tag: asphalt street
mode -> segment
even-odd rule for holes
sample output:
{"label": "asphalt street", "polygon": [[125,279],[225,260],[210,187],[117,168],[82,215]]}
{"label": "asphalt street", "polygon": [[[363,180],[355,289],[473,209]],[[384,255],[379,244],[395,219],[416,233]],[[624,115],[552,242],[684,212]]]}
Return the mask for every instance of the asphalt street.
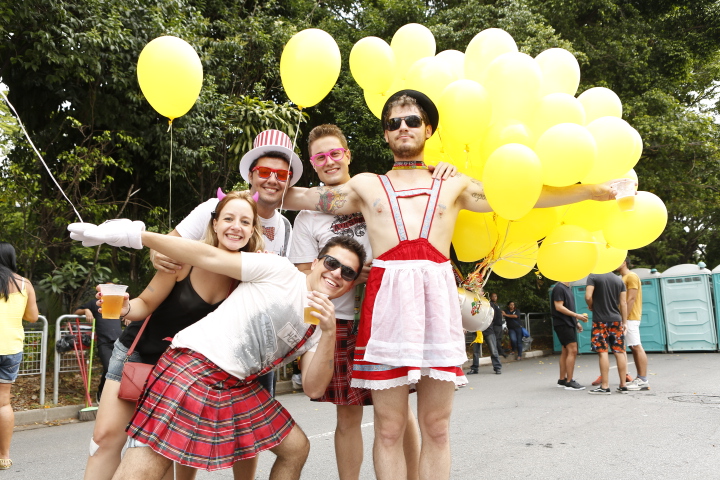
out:
{"label": "asphalt street", "polygon": [[[505,365],[502,375],[494,375],[491,367],[481,367],[480,374],[469,376],[469,385],[456,392],[451,428],[452,456],[452,478],[465,480],[481,478],[586,479],[630,477],[660,479],[711,479],[720,477],[720,354],[716,353],[649,354],[651,391],[620,394],[613,392],[618,383],[616,368],[611,370],[612,395],[590,395],[586,391],[568,391],[556,387],[558,373],[557,356],[534,358]],[[0,480],[82,479],[93,422],[38,427],[21,427],[14,433],[11,452],[15,465],[9,471],[0,471]],[[298,393],[278,396],[311,440],[311,453],[301,478],[309,480],[337,478],[333,441],[334,406],[309,401],[304,395]],[[365,459],[361,479],[375,479],[372,467],[373,408],[367,407],[363,421]],[[599,373],[595,355],[581,355],[574,378],[588,387]],[[261,455],[256,479],[267,479],[274,456],[266,452]],[[232,478],[230,470],[217,472],[199,472],[198,480]],[[634,364],[628,368],[634,376]]]}

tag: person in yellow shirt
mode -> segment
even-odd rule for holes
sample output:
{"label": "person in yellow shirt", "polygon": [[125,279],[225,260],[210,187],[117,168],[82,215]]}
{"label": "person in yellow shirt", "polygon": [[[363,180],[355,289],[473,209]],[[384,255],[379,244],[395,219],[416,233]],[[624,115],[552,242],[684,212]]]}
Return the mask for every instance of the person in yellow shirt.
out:
{"label": "person in yellow shirt", "polygon": [[11,468],[12,464],[9,453],[14,424],[14,415],[10,401],[10,389],[18,375],[23,352],[24,331],[22,321],[36,322],[39,314],[33,287],[29,280],[17,274],[16,255],[14,247],[7,242],[0,242],[0,470],[6,470]]}
{"label": "person in yellow shirt", "polygon": [[626,385],[629,390],[649,390],[649,383],[647,379],[647,356],[641,344],[640,331],[640,324],[642,313],[642,292],[641,283],[638,275],[631,271],[632,265],[628,256],[618,269],[627,290],[627,306],[628,316],[627,329],[625,333],[626,343],[631,349],[637,372],[637,377]]}

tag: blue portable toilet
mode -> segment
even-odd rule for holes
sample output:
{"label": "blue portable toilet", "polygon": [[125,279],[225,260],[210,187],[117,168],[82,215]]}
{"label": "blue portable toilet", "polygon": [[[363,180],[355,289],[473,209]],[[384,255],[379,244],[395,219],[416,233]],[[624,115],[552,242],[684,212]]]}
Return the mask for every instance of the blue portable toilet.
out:
{"label": "blue portable toilet", "polygon": [[711,278],[712,272],[703,266],[692,264],[683,264],[672,267],[661,274],[660,280],[666,327],[667,348],[668,352],[681,351],[712,351],[717,350],[718,341],[711,289]]}
{"label": "blue portable toilet", "polygon": [[[586,323],[581,322],[584,331],[578,334],[578,353],[592,353],[591,344],[592,313],[588,309],[584,298],[586,286],[587,277],[580,280],[569,283],[575,302],[576,312],[581,314],[586,313],[589,315],[589,321]],[[553,328],[553,335],[554,351],[558,352],[562,351],[562,347]],[[552,288],[550,291],[550,301],[552,301]]]}
{"label": "blue portable toilet", "polygon": [[655,270],[651,270],[646,268],[639,268],[631,270],[640,277],[642,292],[642,314],[640,328],[640,332],[643,349],[650,352],[665,352],[667,348],[665,325],[665,319],[662,300],[660,282],[661,274]]}

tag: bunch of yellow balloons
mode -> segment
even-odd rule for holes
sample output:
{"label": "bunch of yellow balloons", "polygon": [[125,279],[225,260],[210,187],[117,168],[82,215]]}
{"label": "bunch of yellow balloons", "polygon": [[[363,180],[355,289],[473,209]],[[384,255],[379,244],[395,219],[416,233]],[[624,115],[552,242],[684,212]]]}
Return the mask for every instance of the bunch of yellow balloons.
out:
{"label": "bunch of yellow balloons", "polygon": [[644,246],[655,240],[665,228],[668,214],[662,201],[650,192],[638,192],[632,210],[621,210],[616,202],[587,201],[567,207],[534,209],[544,186],[563,187],[579,183],[592,184],[623,178],[638,179],[633,169],[642,155],[642,138],[622,117],[622,102],[612,90],[601,87],[591,88],[575,97],[580,81],[580,67],[572,52],[559,48],[548,49],[533,58],[519,51],[513,37],[502,29],[492,28],[478,33],[463,52],[448,50],[436,54],[435,39],[429,29],[416,23],[400,27],[389,45],[381,39],[369,36],[355,43],[350,58],[351,73],[363,90],[368,107],[378,118],[386,99],[405,87],[422,91],[438,105],[441,124],[426,145],[425,158],[430,165],[442,160],[455,164],[461,172],[482,180],[493,214],[460,213],[452,241],[460,261],[475,261],[488,257],[497,275],[516,279],[537,267],[546,277],[563,281],[575,281],[591,273],[603,273],[616,269],[630,250]]}

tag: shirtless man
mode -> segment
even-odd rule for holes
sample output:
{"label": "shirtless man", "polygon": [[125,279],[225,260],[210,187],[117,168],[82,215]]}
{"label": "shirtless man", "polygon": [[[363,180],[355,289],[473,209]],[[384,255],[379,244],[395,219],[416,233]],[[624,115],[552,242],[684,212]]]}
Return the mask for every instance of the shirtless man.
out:
{"label": "shirtless man", "polygon": [[[382,118],[385,139],[393,152],[395,164],[385,177],[367,173],[358,175],[338,187],[290,188],[284,204],[290,209],[311,209],[334,214],[349,214],[360,211],[364,215],[375,260],[368,279],[356,352],[352,386],[372,389],[375,417],[374,464],[379,480],[406,478],[402,444],[406,421],[410,386],[416,384],[418,399],[418,416],[422,441],[419,470],[421,479],[448,479],[450,474],[449,423],[455,386],[468,382],[459,367],[467,360],[456,288],[449,260],[449,248],[458,212],[462,209],[478,212],[492,211],[480,181],[464,175],[457,175],[443,181],[432,178],[424,163],[424,145],[437,127],[439,120],[437,109],[428,97],[418,91],[404,90],[391,96],[384,107]],[[544,188],[535,207],[547,207],[588,200],[610,200],[615,194],[607,184]]]}

